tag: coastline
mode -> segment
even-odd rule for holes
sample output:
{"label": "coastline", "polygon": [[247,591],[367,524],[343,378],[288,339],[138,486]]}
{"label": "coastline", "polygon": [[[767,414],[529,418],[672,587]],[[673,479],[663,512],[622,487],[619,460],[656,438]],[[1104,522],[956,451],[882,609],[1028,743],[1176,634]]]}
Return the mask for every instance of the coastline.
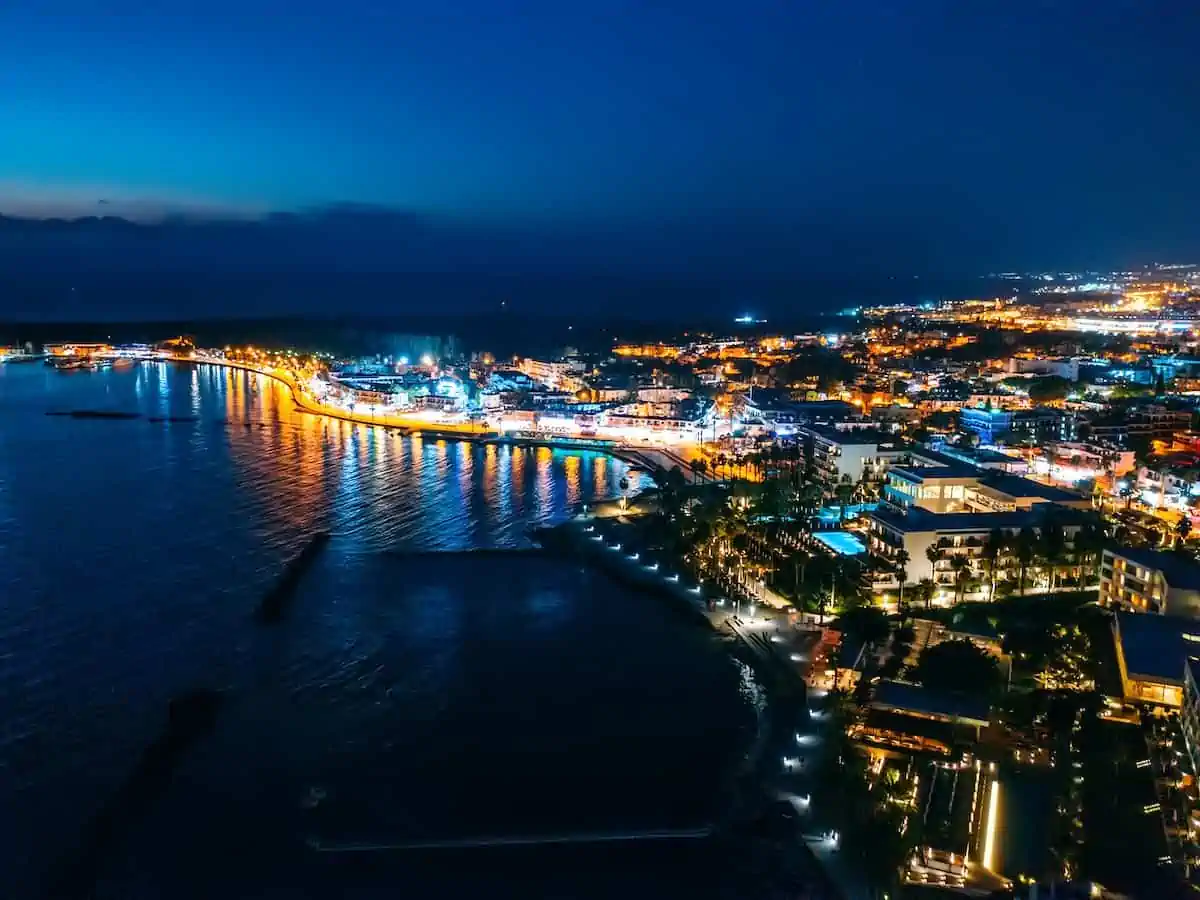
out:
{"label": "coastline", "polygon": [[536,530],[533,537],[547,552],[574,560],[578,559],[598,568],[611,578],[633,589],[668,600],[671,608],[690,623],[709,629],[722,640],[733,659],[751,669],[766,696],[755,738],[743,762],[730,773],[725,789],[729,796],[725,825],[745,817],[747,805],[761,804],[765,798],[750,799],[765,782],[763,769],[770,757],[766,751],[792,732],[788,723],[806,702],[806,686],[798,675],[791,677],[779,666],[771,664],[743,633],[731,626],[726,615],[709,610],[693,591],[679,582],[666,581],[658,572],[622,564],[627,558],[619,551],[613,552],[606,542],[585,539],[581,532],[582,520],[576,519],[561,524]]}
{"label": "coastline", "polygon": [[[736,626],[736,617],[719,608],[709,609],[696,592],[678,580],[667,580],[658,568],[648,572],[644,565],[632,566],[627,554],[586,529],[598,520],[578,518],[534,531],[535,540],[549,552],[585,562],[625,585],[666,600],[688,621],[710,629],[720,638],[733,661],[750,669],[765,698],[758,712],[758,729],[743,759],[724,776],[720,790],[723,813],[713,824],[717,836],[753,840],[779,803],[791,804],[787,790],[779,790],[777,759],[795,753],[795,729],[800,721],[813,725],[808,686],[799,672],[787,666],[772,649],[772,642]],[[839,898],[858,897],[858,886],[847,881],[834,862],[814,852],[813,837],[797,819],[790,858],[809,881],[814,897]],[[808,798],[801,801],[807,811]]]}
{"label": "coastline", "polygon": [[[272,379],[287,388],[297,408],[306,413],[332,418],[350,423],[395,430],[408,436],[472,442],[471,443],[588,451],[605,454],[633,465],[645,467],[647,462],[639,457],[638,448],[566,438],[510,437],[489,429],[484,425],[474,426],[430,423],[424,420],[403,416],[364,416],[322,405],[309,399],[293,380],[285,374],[272,369],[224,359],[194,356],[190,357],[168,357],[164,361],[175,363],[210,365],[258,374]],[[645,450],[654,451],[660,449],[646,446]]]}

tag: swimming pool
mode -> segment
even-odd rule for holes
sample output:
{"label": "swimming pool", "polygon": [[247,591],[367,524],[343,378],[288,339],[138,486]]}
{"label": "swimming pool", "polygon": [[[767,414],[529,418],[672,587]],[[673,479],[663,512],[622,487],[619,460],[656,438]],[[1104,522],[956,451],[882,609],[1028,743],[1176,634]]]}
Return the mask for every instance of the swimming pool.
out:
{"label": "swimming pool", "polygon": [[[834,505],[821,508],[818,513],[818,519],[824,523],[836,523],[842,519],[840,506]],[[878,507],[879,503],[850,504],[846,508],[845,519],[853,519],[865,512],[872,511]]]}
{"label": "swimming pool", "polygon": [[813,537],[833,552],[842,555],[851,556],[866,553],[866,547],[856,536],[844,531],[824,531],[815,533]]}

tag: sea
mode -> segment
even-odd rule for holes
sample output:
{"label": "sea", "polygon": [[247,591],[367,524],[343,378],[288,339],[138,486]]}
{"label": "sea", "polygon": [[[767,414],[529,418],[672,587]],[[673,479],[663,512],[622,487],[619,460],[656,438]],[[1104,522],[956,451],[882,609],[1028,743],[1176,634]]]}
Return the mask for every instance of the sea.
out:
{"label": "sea", "polygon": [[[146,749],[164,732],[170,700],[194,689],[219,690],[223,698],[213,730],[188,749],[163,786],[143,807],[128,813],[94,867],[94,896],[118,898],[493,896],[747,895],[708,850],[655,842],[597,848],[539,847],[376,852],[344,848],[462,839],[689,828],[712,818],[726,778],[746,754],[759,724],[748,673],[711,632],[682,620],[667,602],[612,582],[601,572],[534,551],[530,529],[564,520],[585,503],[617,495],[623,478],[642,489],[645,477],[605,454],[425,439],[300,413],[282,387],[263,376],[202,365],[144,363],[94,372],[63,372],[30,362],[0,367],[0,898],[51,897],[56,874],[88,857],[90,826],[122,796]],[[254,612],[293,556],[321,529],[334,535],[301,581],[282,621],[264,626]],[[88,419],[46,414],[80,409],[140,413],[140,419]]]}

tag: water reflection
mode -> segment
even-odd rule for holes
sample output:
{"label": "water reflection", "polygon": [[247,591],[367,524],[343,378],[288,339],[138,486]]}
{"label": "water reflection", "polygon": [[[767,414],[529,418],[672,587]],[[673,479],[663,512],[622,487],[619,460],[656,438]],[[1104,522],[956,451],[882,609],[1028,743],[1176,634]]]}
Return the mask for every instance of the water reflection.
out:
{"label": "water reflection", "polygon": [[[524,609],[533,623],[515,629],[519,640],[539,623],[564,621],[578,582],[573,568],[553,593],[523,592],[510,609],[499,602],[467,614],[474,592],[445,593],[443,571],[421,560],[367,603],[352,604],[378,572],[355,583],[350,556],[365,568],[385,550],[410,551],[529,546],[529,527],[566,518],[573,505],[612,495],[626,466],[601,455],[429,439],[303,414],[279,385],[261,376],[216,367],[150,364],[70,376],[35,365],[0,370],[0,693],[8,702],[0,749],[0,809],[21,810],[24,828],[8,848],[10,859],[42,858],[78,832],[84,818],[102,805],[162,723],[164,708],[181,686],[269,684],[282,677],[279,656],[295,652],[298,669],[315,672],[313,685],[362,683],[369,703],[376,619],[390,602],[399,610],[391,632],[404,638],[409,626],[440,637],[412,670],[414,679],[443,679],[468,656],[474,666],[499,629]],[[326,616],[304,646],[251,627],[252,611],[289,556],[318,528],[335,532],[338,564],[329,574],[331,588],[317,600],[301,601],[303,615]],[[43,415],[47,409],[112,408],[196,421],[89,421]],[[615,614],[614,641],[591,666],[605,672],[626,641],[627,613]],[[478,581],[507,599],[515,576],[494,576],[500,562],[482,559]],[[582,623],[555,670],[574,670],[593,629]],[[7,888],[12,873],[0,870],[0,896],[18,896]],[[311,656],[317,638],[330,641],[319,661]],[[398,653],[397,669],[405,672],[411,657]],[[433,698],[450,694],[440,682]],[[426,709],[414,704],[410,719]]]}

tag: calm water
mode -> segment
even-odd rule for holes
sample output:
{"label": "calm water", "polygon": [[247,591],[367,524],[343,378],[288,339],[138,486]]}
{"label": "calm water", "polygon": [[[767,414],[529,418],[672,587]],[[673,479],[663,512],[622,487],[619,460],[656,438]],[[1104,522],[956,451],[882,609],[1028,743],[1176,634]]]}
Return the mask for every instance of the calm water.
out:
{"label": "calm water", "polygon": [[[31,895],[41,875],[69,852],[82,827],[114,793],[163,724],[168,699],[191,686],[219,687],[229,695],[215,733],[191,751],[167,792],[108,860],[103,881],[107,897],[333,896],[350,885],[362,896],[394,896],[398,882],[423,896],[484,887],[491,893],[597,894],[677,881],[674,866],[695,867],[677,851],[631,851],[625,856],[581,851],[489,851],[383,860],[313,853],[306,839],[380,841],[684,824],[705,818],[723,770],[741,755],[754,723],[742,672],[704,631],[687,627],[657,600],[630,592],[571,563],[526,555],[441,555],[433,551],[527,547],[529,526],[563,519],[576,504],[616,493],[625,465],[598,454],[489,447],[409,438],[298,414],[280,388],[264,378],[214,368],[149,365],[101,373],[58,373],[36,364],[0,368],[0,897]],[[330,529],[336,538],[305,579],[286,623],[272,629],[256,625],[251,614],[262,593],[314,529]],[[188,423],[67,419],[45,411],[93,407],[198,418]]]}

